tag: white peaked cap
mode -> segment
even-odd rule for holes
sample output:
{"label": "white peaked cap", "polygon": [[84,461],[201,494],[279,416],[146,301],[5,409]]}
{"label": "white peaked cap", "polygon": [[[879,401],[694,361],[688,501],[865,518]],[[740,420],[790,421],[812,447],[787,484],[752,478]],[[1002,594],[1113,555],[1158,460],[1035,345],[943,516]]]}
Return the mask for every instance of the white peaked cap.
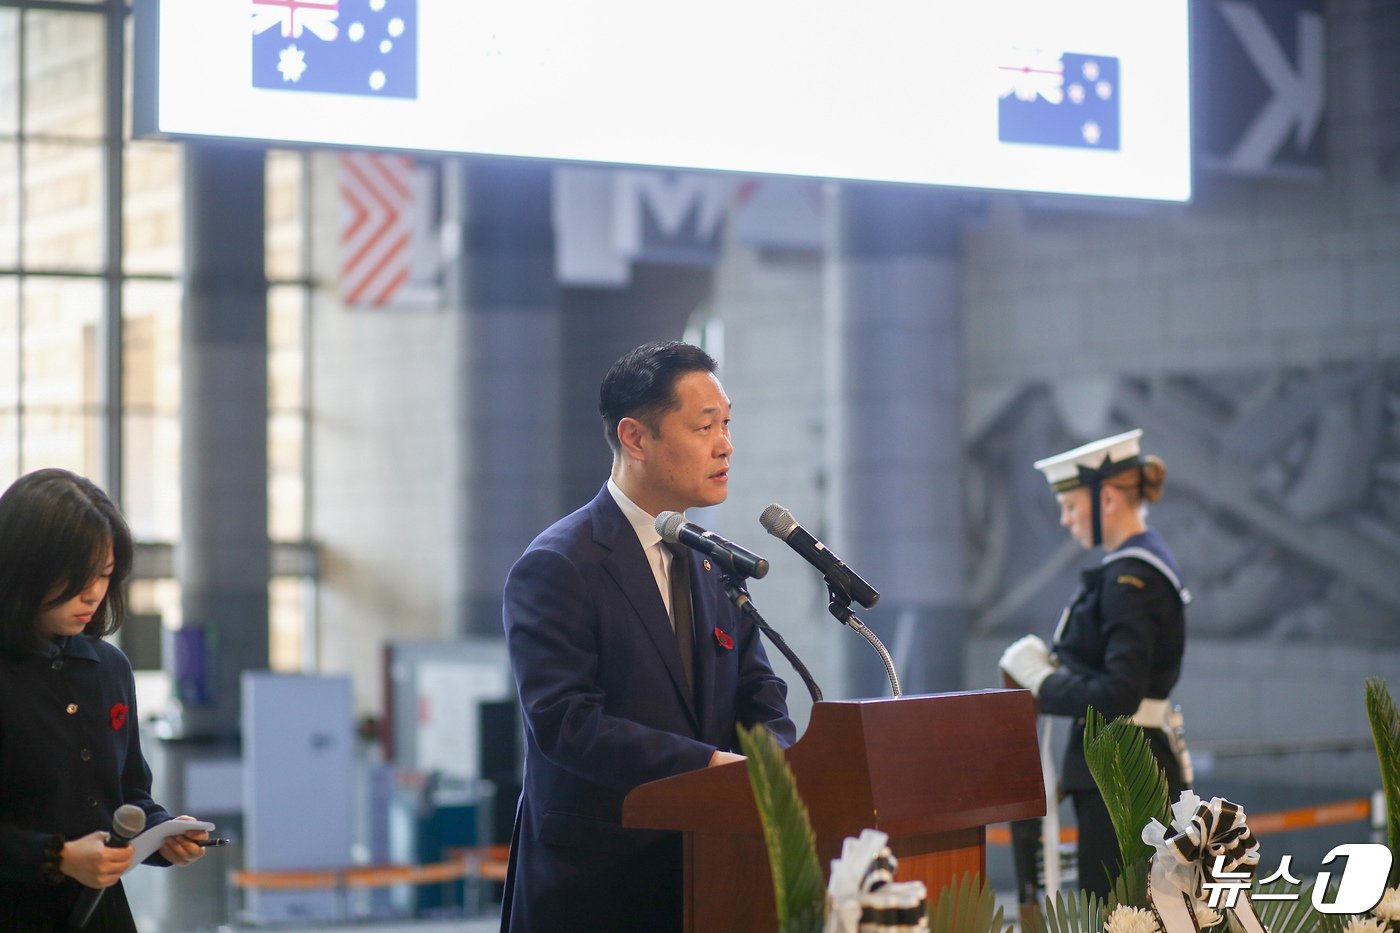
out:
{"label": "white peaked cap", "polygon": [[1139,463],[1141,429],[1135,429],[1124,433],[1093,441],[1071,450],[1034,462],[1034,468],[1042,472],[1055,492],[1064,492],[1105,478]]}

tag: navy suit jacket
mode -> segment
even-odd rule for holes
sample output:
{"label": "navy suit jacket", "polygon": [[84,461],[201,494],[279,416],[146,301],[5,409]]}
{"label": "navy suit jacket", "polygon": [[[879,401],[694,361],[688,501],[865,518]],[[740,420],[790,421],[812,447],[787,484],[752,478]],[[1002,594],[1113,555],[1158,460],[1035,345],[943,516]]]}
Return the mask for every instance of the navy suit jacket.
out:
{"label": "navy suit jacket", "polygon": [[719,569],[690,553],[695,621],[695,690],[692,698],[682,669],[678,644],[651,569],[635,532],[605,486],[590,504],[555,523],[533,541],[509,573],[504,594],[504,629],[525,723],[526,757],[523,787],[513,836],[501,929],[521,933],[680,929],[682,891],[678,834],[622,828],[620,811],[626,793],[639,784],[706,767],[715,749],[737,749],[736,725],[762,723],[786,746],[796,737],[786,706],[786,685],[771,669],[757,631],[723,593]]}

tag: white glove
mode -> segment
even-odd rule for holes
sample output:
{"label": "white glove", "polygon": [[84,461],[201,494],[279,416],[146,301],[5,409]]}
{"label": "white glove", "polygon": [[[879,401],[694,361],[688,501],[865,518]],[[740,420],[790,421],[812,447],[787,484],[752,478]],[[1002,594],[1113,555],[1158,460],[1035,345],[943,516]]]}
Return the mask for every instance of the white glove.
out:
{"label": "white glove", "polygon": [[999,662],[1000,669],[1038,698],[1040,685],[1056,669],[1050,661],[1048,648],[1042,639],[1033,635],[1027,635],[1012,643],[1004,652]]}

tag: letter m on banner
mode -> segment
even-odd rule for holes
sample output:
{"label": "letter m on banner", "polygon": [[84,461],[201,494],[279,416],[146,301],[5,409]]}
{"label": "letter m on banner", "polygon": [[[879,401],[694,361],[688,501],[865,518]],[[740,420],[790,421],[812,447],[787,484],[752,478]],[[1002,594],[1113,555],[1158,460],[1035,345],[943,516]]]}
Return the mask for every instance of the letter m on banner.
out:
{"label": "letter m on banner", "polygon": [[439,305],[441,294],[440,275],[442,265],[436,230],[438,224],[434,172],[430,166],[417,164],[410,156],[383,153],[350,153],[339,156],[340,181],[339,190],[342,214],[340,233],[340,295],[347,306],[375,308],[431,308]]}

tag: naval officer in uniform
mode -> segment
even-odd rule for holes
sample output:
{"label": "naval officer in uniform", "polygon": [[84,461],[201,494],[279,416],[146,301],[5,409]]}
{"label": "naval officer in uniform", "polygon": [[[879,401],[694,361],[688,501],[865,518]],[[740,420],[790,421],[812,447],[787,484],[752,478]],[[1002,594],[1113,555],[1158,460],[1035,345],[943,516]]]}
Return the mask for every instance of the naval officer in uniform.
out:
{"label": "naval officer in uniform", "polygon": [[1191,601],[1176,561],[1165,541],[1146,521],[1147,504],[1161,499],[1166,468],[1160,459],[1140,453],[1142,430],[1131,430],[1036,462],[1033,466],[1044,474],[1060,505],[1060,523],[1085,550],[1104,549],[1100,563],[1082,573],[1080,584],[1061,616],[1049,646],[1038,635],[1026,635],[1007,648],[998,664],[1009,680],[1033,692],[1043,714],[1072,718],[1073,723],[1060,774],[1060,792],[1071,798],[1078,823],[1080,888],[1105,898],[1121,866],[1121,856],[1107,808],[1083,757],[1083,735],[1086,711],[1090,705],[1109,721],[1128,714],[1141,726],[1167,778],[1170,800],[1191,782],[1180,731],[1180,717],[1168,698],[1180,675],[1185,641],[1185,606]]}

